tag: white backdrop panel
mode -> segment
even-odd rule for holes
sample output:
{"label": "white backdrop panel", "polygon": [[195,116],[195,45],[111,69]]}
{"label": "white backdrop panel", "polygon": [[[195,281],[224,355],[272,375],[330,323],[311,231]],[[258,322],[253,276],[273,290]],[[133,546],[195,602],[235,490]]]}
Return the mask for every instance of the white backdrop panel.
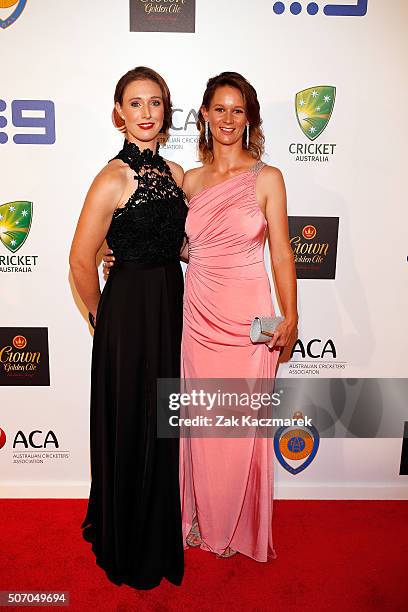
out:
{"label": "white backdrop panel", "polygon": [[[23,14],[14,25],[0,32],[0,49],[3,58],[0,97],[6,104],[8,143],[0,145],[1,165],[0,204],[22,198],[34,202],[33,226],[21,253],[38,255],[38,263],[31,273],[1,273],[1,326],[40,326],[49,327],[51,387],[1,387],[0,427],[9,435],[6,446],[0,451],[0,478],[3,496],[86,496],[89,484],[88,420],[91,336],[69,280],[68,252],[83,199],[94,175],[121,148],[121,137],[110,124],[114,86],[121,75],[135,65],[150,65],[162,74],[170,86],[175,107],[182,109],[174,118],[182,126],[191,108],[198,109],[207,78],[226,69],[242,72],[258,90],[266,138],[265,161],[282,168],[287,186],[289,215],[340,217],[336,280],[299,280],[300,339],[334,339],[339,360],[347,363],[346,371],[335,375],[353,377],[406,377],[406,314],[408,310],[406,229],[405,176],[407,73],[404,63],[408,49],[404,30],[408,13],[406,0],[370,0],[367,16],[356,18],[300,15],[275,15],[272,0],[197,1],[196,34],[129,33],[129,1],[89,0],[29,0]],[[349,498],[358,497],[407,497],[407,476],[398,476],[401,439],[385,440],[323,440],[317,458],[301,475],[293,476],[277,466],[277,495],[283,497]],[[333,116],[319,141],[337,144],[328,162],[296,162],[288,149],[290,142],[306,142],[295,117],[294,98],[297,91],[322,84],[335,85],[337,93]],[[18,145],[13,142],[10,109],[12,99],[53,100],[56,111],[56,142],[52,145]],[[54,430],[68,458],[53,459],[40,464],[15,464],[10,440],[18,430]],[[173,132],[181,148],[167,148],[165,155],[189,168],[197,164],[195,145],[181,140],[195,128]],[[282,364],[278,376],[286,376],[290,365]]]}

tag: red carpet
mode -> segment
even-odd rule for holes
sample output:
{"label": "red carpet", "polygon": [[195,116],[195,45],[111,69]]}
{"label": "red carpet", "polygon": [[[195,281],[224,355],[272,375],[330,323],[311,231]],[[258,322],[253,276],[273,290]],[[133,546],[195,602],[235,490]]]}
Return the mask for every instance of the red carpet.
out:
{"label": "red carpet", "polygon": [[187,550],[185,578],[182,587],[175,587],[164,581],[156,590],[139,592],[124,586],[117,587],[108,582],[103,571],[96,566],[89,545],[81,538],[80,527],[87,503],[83,500],[0,500],[1,547],[0,552],[0,590],[33,590],[70,591],[70,607],[52,609],[87,612],[94,609],[100,612],[156,611],[161,612],[185,610],[204,611],[280,611],[295,610],[300,612],[335,610],[406,612],[408,608],[408,502],[384,501],[276,501],[274,509],[274,537],[278,559],[262,565],[239,554],[231,559],[217,560],[212,554],[198,550]]}

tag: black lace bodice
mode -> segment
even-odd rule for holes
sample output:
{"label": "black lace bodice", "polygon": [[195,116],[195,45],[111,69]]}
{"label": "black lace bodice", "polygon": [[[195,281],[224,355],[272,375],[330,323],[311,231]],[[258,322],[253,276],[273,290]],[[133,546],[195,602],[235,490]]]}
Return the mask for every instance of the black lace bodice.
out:
{"label": "black lace bodice", "polygon": [[159,145],[154,153],[151,149],[140,150],[138,146],[125,140],[124,147],[115,158],[127,163],[136,174],[137,188],[123,207],[115,209],[106,238],[108,246],[113,250],[116,261],[130,261],[147,264],[158,264],[178,259],[185,234],[184,228],[187,211],[184,193],[177,185],[166,162],[158,153]]}

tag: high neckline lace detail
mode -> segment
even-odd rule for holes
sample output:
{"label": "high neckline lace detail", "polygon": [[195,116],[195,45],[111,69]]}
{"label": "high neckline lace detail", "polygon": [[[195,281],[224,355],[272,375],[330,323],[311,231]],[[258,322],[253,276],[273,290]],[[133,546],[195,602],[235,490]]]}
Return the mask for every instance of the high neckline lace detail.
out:
{"label": "high neckline lace detail", "polygon": [[149,148],[147,148],[142,151],[137,144],[129,141],[125,138],[123,149],[130,156],[135,158],[142,157],[149,159],[152,159],[157,156],[160,157],[159,152],[160,145],[157,142],[155,151]]}
{"label": "high neckline lace detail", "polygon": [[125,139],[123,147],[118,156],[124,161],[125,161],[138,175],[143,168],[144,171],[154,169],[157,173],[165,175],[171,174],[167,163],[159,153],[159,143],[157,143],[155,151],[149,148],[147,148],[142,151],[137,144],[129,141]]}
{"label": "high neckline lace detail", "polygon": [[123,147],[115,158],[121,160],[133,170],[136,183],[135,190],[124,205],[119,207],[113,212],[111,224],[106,237],[109,247],[113,249],[117,261],[132,261],[142,263],[157,263],[178,259],[183,240],[185,219],[187,214],[184,191],[176,184],[166,160],[158,154],[158,150],[146,149],[141,151],[138,145],[125,140]]}

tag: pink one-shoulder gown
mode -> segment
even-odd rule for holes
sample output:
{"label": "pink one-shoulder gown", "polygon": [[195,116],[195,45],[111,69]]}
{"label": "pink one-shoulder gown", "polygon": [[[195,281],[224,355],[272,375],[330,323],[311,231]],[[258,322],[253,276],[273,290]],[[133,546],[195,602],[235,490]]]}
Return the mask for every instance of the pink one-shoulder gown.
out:
{"label": "pink one-shoulder gown", "polygon": [[[264,164],[258,162],[254,168],[216,185],[206,188],[191,198],[186,226],[189,243],[189,262],[186,275],[181,366],[181,377],[186,378],[231,378],[270,379],[274,377],[278,355],[278,351],[271,351],[263,344],[253,345],[248,335],[253,316],[274,314],[269,281],[264,263],[264,243],[267,223],[255,197],[256,177]],[[181,440],[180,478],[184,541],[192,525],[193,516],[197,516],[204,549],[221,554],[229,547],[258,561],[264,561],[275,556],[272,539],[273,472],[272,467],[273,446],[271,438],[249,437],[243,438],[185,438]]]}

